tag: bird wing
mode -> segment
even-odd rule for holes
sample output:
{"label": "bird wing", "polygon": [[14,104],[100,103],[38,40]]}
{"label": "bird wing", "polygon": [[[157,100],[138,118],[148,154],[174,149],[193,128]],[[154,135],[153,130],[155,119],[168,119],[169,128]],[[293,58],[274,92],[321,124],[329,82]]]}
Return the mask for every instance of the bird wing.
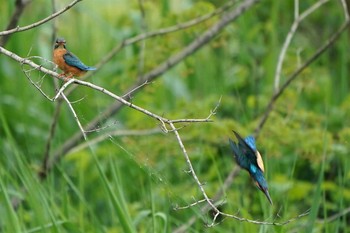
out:
{"label": "bird wing", "polygon": [[256,163],[260,169],[264,172],[264,166],[262,158],[259,152],[256,147],[255,138],[253,136],[249,136],[244,139],[244,140],[255,152],[256,159]]}
{"label": "bird wing", "polygon": [[261,156],[259,152],[260,151],[256,151],[257,161],[257,163],[259,167],[262,171],[263,173],[264,171],[264,164]]}
{"label": "bird wing", "polygon": [[235,142],[230,139],[229,140],[230,146],[233,152],[234,156],[235,159],[239,166],[243,168],[248,170],[249,168],[249,163],[246,157],[242,152],[239,147]]}
{"label": "bird wing", "polygon": [[95,68],[87,66],[80,61],[78,57],[77,57],[73,54],[71,52],[67,51],[67,52],[63,57],[65,61],[68,65],[73,66],[79,69],[84,71],[89,70],[95,70]]}
{"label": "bird wing", "polygon": [[[238,134],[238,133],[233,130],[233,131],[235,135],[238,140],[238,143],[239,147],[243,152],[245,154],[249,153],[250,154],[254,154],[255,156],[256,157],[254,148],[256,147],[252,147]],[[254,140],[254,146],[255,144],[255,138]]]}
{"label": "bird wing", "polygon": [[257,151],[256,147],[255,138],[252,136],[247,136],[244,140],[249,146],[249,147],[255,151]]}
{"label": "bird wing", "polygon": [[258,168],[264,172],[264,167],[262,159],[260,153],[257,151],[256,146],[255,139],[253,136],[249,136],[244,139],[236,132],[233,129],[233,131],[235,135],[238,140],[238,148],[237,150],[242,152],[246,158],[244,159],[249,161],[249,164],[247,161],[246,163],[248,167],[247,169],[251,172],[254,172],[254,167]]}
{"label": "bird wing", "polygon": [[229,140],[230,146],[233,151],[235,155],[239,155],[240,153],[239,149],[236,143],[234,142],[230,139]]}

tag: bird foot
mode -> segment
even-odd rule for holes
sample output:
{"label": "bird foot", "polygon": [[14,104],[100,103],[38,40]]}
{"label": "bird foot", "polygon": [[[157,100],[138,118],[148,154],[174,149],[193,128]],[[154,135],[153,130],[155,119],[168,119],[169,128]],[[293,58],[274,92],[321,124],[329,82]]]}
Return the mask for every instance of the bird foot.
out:
{"label": "bird foot", "polygon": [[70,79],[74,76],[71,74],[67,75],[67,73],[62,73],[64,74],[60,74],[59,77],[63,79],[64,82],[70,81],[68,80]]}

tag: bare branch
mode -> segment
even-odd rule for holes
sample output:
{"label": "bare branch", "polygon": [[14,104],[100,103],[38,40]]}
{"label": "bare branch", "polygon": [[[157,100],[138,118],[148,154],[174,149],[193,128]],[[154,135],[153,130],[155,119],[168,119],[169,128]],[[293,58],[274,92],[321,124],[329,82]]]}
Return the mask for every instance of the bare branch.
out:
{"label": "bare branch", "polygon": [[0,46],[0,53],[1,53],[15,60],[21,64],[26,64],[32,67],[37,70],[52,76],[59,79],[64,80],[64,78],[59,74],[41,66],[28,59],[24,58],[23,58],[12,52],[8,50],[7,50]]}
{"label": "bare branch", "polygon": [[202,203],[207,203],[206,199],[201,199],[203,200],[199,200],[192,203],[188,205],[184,206],[178,206],[178,205],[173,208],[175,210],[180,210],[187,209]]}
{"label": "bare branch", "polygon": [[[5,30],[9,30],[13,28],[17,25],[20,18],[26,7],[27,6],[31,3],[32,0],[16,0],[15,5],[16,7],[12,15],[8,25]],[[0,46],[4,46],[8,40],[9,39],[9,35],[5,36],[2,36],[0,39]]]}
{"label": "bare branch", "polygon": [[[223,195],[226,189],[232,184],[234,179],[238,174],[241,169],[237,166],[235,166],[230,173],[226,178],[223,185],[220,188],[215,195],[213,199],[212,199],[214,203],[218,201]],[[196,222],[197,216],[194,216],[188,220],[187,223],[185,223],[181,226],[174,230],[173,233],[179,233],[188,232],[188,228]],[[203,213],[203,214],[209,211],[211,209],[210,208],[209,204],[207,204],[201,208],[201,213]],[[190,173],[191,173],[191,171],[187,172]]]}
{"label": "bare branch", "polygon": [[[61,96],[63,92],[70,84],[74,83],[88,87],[101,92],[109,96],[125,105],[138,111],[142,113],[160,121],[168,124],[172,123],[172,120],[170,120],[159,115],[153,113],[147,110],[129,102],[121,97],[104,88],[94,84],[84,81],[76,79],[70,79],[69,81],[65,83],[54,98],[53,101],[57,99],[60,94]],[[210,120],[206,119],[183,119],[179,120],[176,120],[176,122],[207,122]]]}
{"label": "bare branch", "polygon": [[295,0],[295,18],[293,23],[288,33],[284,43],[280,52],[276,68],[275,76],[275,80],[274,84],[275,92],[278,92],[279,88],[282,69],[282,67],[286,52],[291,42],[292,38],[293,38],[300,23],[301,22],[308,16],[315,11],[321,6],[330,0],[321,0],[316,3],[309,8],[299,16],[299,0]]}
{"label": "bare branch", "polygon": [[350,23],[349,19],[348,21],[344,22],[341,26],[326,42],[323,46],[322,46],[307,60],[297,69],[288,77],[286,81],[277,92],[275,92],[267,106],[263,116],[255,130],[255,134],[257,135],[263,127],[271,112],[277,99],[281,96],[284,91],[291,83],[291,82],[295,80],[301,72],[311,64],[318,58],[331,46],[337,41],[342,33],[349,27]]}
{"label": "bare branch", "polygon": [[324,219],[318,219],[317,222],[324,224],[330,222],[331,222],[339,218],[348,214],[349,212],[350,214],[350,207],[346,207],[348,208],[344,209],[337,213]]}
{"label": "bare branch", "polygon": [[218,107],[219,107],[221,102],[222,96],[221,96],[217,104],[207,117],[208,118],[202,119],[181,119],[171,120],[169,121],[173,123],[190,122],[192,123],[197,122],[212,122],[211,117],[216,114]]}
{"label": "bare branch", "polygon": [[145,82],[134,88],[127,93],[122,96],[122,98],[126,98],[131,99],[131,97],[132,93],[136,92],[138,89],[142,88],[147,85],[152,83],[147,80]]}
{"label": "bare branch", "polygon": [[[155,31],[144,33],[131,38],[125,40],[120,44],[113,48],[110,53],[109,53],[95,66],[98,68],[107,62],[113,57],[123,48],[129,45],[154,37],[167,34],[195,26],[207,20],[208,20],[217,15],[219,15],[230,9],[234,4],[237,0],[231,0],[219,8],[214,11],[210,13],[191,20],[186,22],[175,25],[165,28],[160,29]],[[253,1],[256,2],[260,0],[258,0],[257,1]]]}
{"label": "bare branch", "polygon": [[191,174],[198,186],[204,198],[210,206],[215,212],[220,212],[216,207],[211,201],[207,195],[204,189],[202,184],[199,180],[199,179],[194,170],[192,165],[191,160],[190,160],[185,147],[177,130],[173,123],[171,123],[169,124],[172,130],[173,130],[179,145],[185,158],[187,164],[191,172]]}
{"label": "bare branch", "polygon": [[59,94],[61,95],[69,107],[74,117],[74,118],[76,121],[83,136],[86,141],[87,139],[87,137],[85,132],[75,111],[73,107],[70,102],[64,94],[64,93]]}
{"label": "bare branch", "polygon": [[61,10],[39,21],[29,25],[22,27],[17,26],[17,27],[12,29],[0,32],[0,36],[8,35],[11,34],[27,30],[37,27],[45,23],[58,16],[62,14],[71,8],[76,4],[83,0],[76,0],[74,1]]}
{"label": "bare branch", "polygon": [[[154,37],[167,34],[188,28],[199,24],[215,16],[223,13],[230,9],[234,4],[237,0],[231,0],[222,6],[211,13],[199,17],[191,20],[184,23],[180,23],[176,25],[154,31],[141,34],[123,41],[118,45],[113,48],[105,57],[104,56],[96,66],[94,67],[99,68],[113,58],[120,50],[129,45]],[[216,24],[211,28],[214,28],[214,26],[218,27],[219,31],[227,25],[231,21],[235,20],[238,17],[246,10],[254,4],[261,0],[246,0],[242,4],[237,7],[237,9],[227,13],[227,19],[229,22],[226,22],[226,20],[221,20]],[[99,69],[95,71],[89,73],[86,77],[88,77],[99,70]],[[140,77],[144,80],[148,80],[144,76]],[[213,36],[218,32],[215,32]]]}
{"label": "bare branch", "polygon": [[231,0],[219,8],[213,11],[214,12],[199,17],[183,23],[180,23],[176,25],[161,29],[155,31],[142,34],[139,35],[129,39],[125,40],[124,45],[124,46],[132,44],[143,40],[162,35],[174,32],[188,28],[199,24],[217,15],[221,14],[229,9],[233,6],[236,1],[237,0]]}
{"label": "bare branch", "polygon": [[349,11],[349,7],[346,1],[347,0],[341,0],[342,6],[344,11],[345,21],[349,21],[350,18],[349,13],[350,9]]}
{"label": "bare branch", "polygon": [[[139,55],[138,70],[138,77],[141,77],[144,71],[145,52],[146,44],[146,40],[144,40],[141,42]],[[146,15],[144,7],[144,0],[138,0],[140,10],[141,14],[141,29],[144,34],[147,30],[147,26],[145,16],[146,18]]]}

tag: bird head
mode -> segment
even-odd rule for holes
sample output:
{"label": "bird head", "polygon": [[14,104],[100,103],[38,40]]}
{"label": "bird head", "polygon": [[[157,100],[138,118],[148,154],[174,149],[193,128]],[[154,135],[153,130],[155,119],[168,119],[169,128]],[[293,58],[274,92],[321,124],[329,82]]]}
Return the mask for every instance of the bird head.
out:
{"label": "bird head", "polygon": [[66,48],[65,43],[66,45],[66,42],[64,38],[57,38],[55,42],[55,46],[54,47],[55,49],[60,48]]}

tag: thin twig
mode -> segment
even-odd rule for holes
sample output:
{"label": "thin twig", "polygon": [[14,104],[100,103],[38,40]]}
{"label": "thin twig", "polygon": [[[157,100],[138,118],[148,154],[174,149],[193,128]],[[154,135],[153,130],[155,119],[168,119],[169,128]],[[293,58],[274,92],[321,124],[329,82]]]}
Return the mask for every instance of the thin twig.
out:
{"label": "thin twig", "polygon": [[202,200],[195,201],[192,203],[188,205],[184,206],[178,206],[178,205],[173,208],[173,209],[177,211],[178,210],[182,210],[187,209],[202,203],[207,203],[206,199],[202,199]]}
{"label": "thin twig", "polygon": [[[226,189],[232,184],[234,179],[238,174],[240,170],[241,169],[237,166],[235,166],[230,173],[226,178],[223,185],[220,188],[215,195],[213,199],[213,201],[214,203],[218,201],[223,195]],[[188,232],[188,228],[196,222],[197,216],[194,216],[188,220],[187,223],[186,223],[179,227],[174,230],[173,233],[181,233]],[[200,209],[201,213],[206,213],[210,210],[210,206],[207,204]],[[191,171],[188,172],[191,173]]]}
{"label": "thin twig", "polygon": [[22,27],[17,26],[17,27],[12,29],[0,32],[0,36],[8,35],[11,34],[27,30],[37,27],[45,23],[58,16],[62,14],[71,8],[76,4],[83,0],[76,0],[74,1],[61,10],[41,20],[26,26]]}
{"label": "thin twig", "polygon": [[83,136],[86,142],[87,138],[86,134],[75,111],[69,100],[67,98],[64,93],[59,94],[61,95],[67,104],[73,115],[75,120],[76,120],[76,121]]}
{"label": "thin twig", "polygon": [[[8,25],[5,30],[9,30],[13,28],[17,25],[20,18],[26,7],[27,6],[33,1],[31,0],[16,0],[15,5],[16,7],[11,17]],[[9,38],[9,35],[5,35],[7,36],[2,36],[0,39],[0,46],[5,46],[5,45]]]}
{"label": "thin twig", "polygon": [[271,98],[261,119],[258,125],[255,130],[255,134],[257,135],[263,127],[271,112],[277,99],[282,95],[285,90],[291,83],[293,81],[297,78],[300,73],[324,53],[329,47],[333,45],[344,31],[349,28],[350,22],[349,20],[342,24],[342,25],[326,42],[323,46],[322,46],[307,60],[288,77],[286,81],[277,92],[275,92]]}
{"label": "thin twig", "polygon": [[316,221],[323,224],[331,222],[339,218],[348,214],[349,212],[350,214],[350,207],[349,207],[345,209],[344,209],[337,213],[327,218],[323,219],[319,219]]}
{"label": "thin twig", "polygon": [[136,92],[137,90],[142,88],[147,85],[151,83],[151,81],[150,83],[147,79],[145,82],[134,88],[127,93],[122,96],[122,98],[132,99],[131,98],[132,93]]}
{"label": "thin twig", "polygon": [[313,5],[300,15],[299,14],[299,0],[295,0],[295,7],[294,5],[295,11],[295,18],[293,23],[288,33],[283,45],[280,53],[279,56],[276,68],[274,85],[275,91],[276,92],[278,92],[279,88],[282,69],[282,67],[286,52],[295,34],[300,23],[301,22],[308,16],[315,11],[324,4],[330,0],[321,0],[316,3]]}
{"label": "thin twig", "polygon": [[349,11],[349,7],[346,2],[346,0],[341,0],[341,2],[343,9],[344,13],[345,21],[349,21],[350,20]]}
{"label": "thin twig", "polygon": [[66,88],[73,83],[89,87],[90,88],[101,92],[120,102],[125,105],[153,118],[158,120],[161,122],[169,124],[169,123],[173,123],[172,121],[177,122],[175,123],[192,122],[210,122],[211,120],[207,118],[203,119],[187,119],[171,120],[151,112],[132,103],[117,95],[110,91],[105,88],[99,86],[82,80],[75,79],[71,79],[65,83],[61,88],[53,99],[48,100],[55,101],[60,95],[61,97],[63,93]]}
{"label": "thin twig", "polygon": [[64,77],[63,77],[59,74],[42,66],[37,64],[29,59],[23,58],[12,52],[0,46],[0,53],[1,53],[17,61],[20,65],[26,64],[34,68],[35,69],[52,76],[61,80],[64,80]]}
{"label": "thin twig", "polygon": [[[41,80],[39,84],[36,82],[32,80],[31,75],[32,71],[41,67],[43,66],[39,65],[41,66],[31,66],[31,65],[29,66],[33,68],[31,69],[25,69],[24,65],[28,63],[24,62],[23,61],[23,60],[32,61],[32,59],[37,59],[45,61],[43,62],[44,64],[47,63],[55,65],[54,64],[54,63],[48,60],[41,57],[35,56],[30,56],[32,57],[24,58],[18,57],[14,60],[21,62],[21,68],[23,72],[32,85],[37,89],[38,89],[41,94],[45,97],[49,99],[50,99],[49,95],[44,92],[41,88],[41,84],[47,74],[48,73],[42,73],[45,75],[41,76]],[[7,52],[11,53],[10,51]],[[33,64],[37,65],[34,63],[33,63]]]}
{"label": "thin twig", "polygon": [[188,155],[185,147],[180,136],[173,123],[170,123],[169,125],[173,131],[183,154],[192,176],[197,184],[204,198],[210,206],[215,212],[220,212],[217,208],[212,202],[206,193],[203,187],[203,184],[200,182],[198,177],[195,172],[190,159]]}
{"label": "thin twig", "polygon": [[[147,39],[175,32],[189,28],[195,26],[223,13],[231,8],[237,0],[231,0],[219,8],[210,13],[196,18],[186,22],[177,24],[166,28],[164,28],[150,32],[144,33],[131,38],[126,39],[116,46],[103,58],[100,61],[95,67],[99,68],[110,60],[123,48],[127,46]],[[258,0],[253,2],[260,1]]]}
{"label": "thin twig", "polygon": [[[146,40],[142,40],[141,42],[139,55],[138,70],[138,75],[136,76],[140,77],[143,75],[144,71],[145,52],[146,44]],[[145,10],[144,7],[144,0],[138,0],[140,10],[141,14],[141,29],[142,33],[145,33],[147,31],[146,16]]]}

